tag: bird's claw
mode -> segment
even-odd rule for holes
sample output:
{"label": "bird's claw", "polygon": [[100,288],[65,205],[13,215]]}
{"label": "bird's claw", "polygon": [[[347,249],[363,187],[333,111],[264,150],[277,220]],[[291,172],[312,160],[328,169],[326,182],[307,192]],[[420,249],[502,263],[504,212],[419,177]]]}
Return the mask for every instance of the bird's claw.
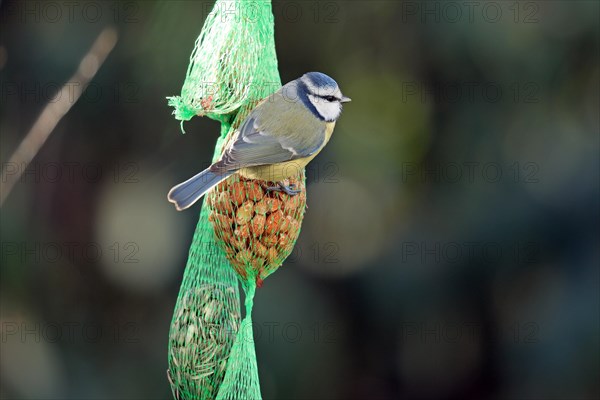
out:
{"label": "bird's claw", "polygon": [[278,182],[277,185],[279,185],[265,188],[269,191],[272,191],[283,192],[290,196],[294,196],[300,194],[302,190],[298,190],[294,189],[296,185],[294,184],[286,185],[282,182]]}

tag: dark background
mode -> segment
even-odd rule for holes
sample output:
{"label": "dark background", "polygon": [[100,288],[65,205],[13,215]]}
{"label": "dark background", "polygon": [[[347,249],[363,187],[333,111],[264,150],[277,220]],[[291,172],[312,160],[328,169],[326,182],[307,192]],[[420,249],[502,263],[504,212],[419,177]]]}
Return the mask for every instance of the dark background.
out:
{"label": "dark background", "polygon": [[[308,168],[308,208],[300,240],[292,257],[257,293],[254,314],[257,356],[264,398],[596,399],[600,396],[599,313],[599,2],[593,1],[400,2],[402,1],[274,1],[276,44],[283,83],[315,69],[333,76],[353,102],[346,106],[331,143]],[[214,121],[194,118],[182,136],[164,97],[179,94],[193,45],[212,2],[192,1],[70,2],[4,1],[0,4],[1,156],[3,168],[57,88],[69,80],[96,37],[108,26],[115,26],[119,41],[83,96],[63,118],[16,185],[1,210],[1,398],[155,399],[171,397],[165,373],[169,326],[200,205],[180,214],[166,200],[167,189],[197,172],[211,157],[220,126]]]}

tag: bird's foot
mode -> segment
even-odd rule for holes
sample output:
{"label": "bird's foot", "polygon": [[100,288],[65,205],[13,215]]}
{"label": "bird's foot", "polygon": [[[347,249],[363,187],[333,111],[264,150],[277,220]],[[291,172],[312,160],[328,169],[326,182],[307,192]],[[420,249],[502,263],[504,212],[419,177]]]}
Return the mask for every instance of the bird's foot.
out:
{"label": "bird's foot", "polygon": [[276,186],[269,187],[265,188],[269,191],[272,191],[283,192],[290,196],[294,196],[300,194],[302,190],[299,190],[293,189],[297,186],[294,184],[286,185],[282,182],[278,182]]}

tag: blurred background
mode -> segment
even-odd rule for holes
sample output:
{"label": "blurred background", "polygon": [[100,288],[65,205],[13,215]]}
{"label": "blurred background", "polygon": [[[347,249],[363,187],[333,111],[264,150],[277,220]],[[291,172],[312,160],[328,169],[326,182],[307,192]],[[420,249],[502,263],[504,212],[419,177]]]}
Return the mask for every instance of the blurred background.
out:
{"label": "blurred background", "polygon": [[[600,397],[599,294],[599,3],[594,1],[471,2],[351,1],[274,1],[276,44],[283,83],[312,70],[322,71],[334,77],[353,102],[347,105],[330,144],[308,168],[308,208],[301,236],[292,257],[257,292],[254,315],[257,355],[263,397],[275,399],[405,398],[410,399],[595,399]],[[212,1],[2,1],[0,5],[1,147],[4,191],[8,176],[22,173],[1,208],[1,398],[29,399],[171,399],[166,373],[168,331],[200,205],[178,214],[165,198],[170,187],[196,173],[210,160],[219,130],[218,122],[194,117],[183,136],[164,97],[179,94],[193,46]],[[59,123],[28,166],[9,161],[47,103],[59,102],[56,93],[63,84],[78,90],[73,75],[98,36],[107,28],[116,44],[84,93]]]}

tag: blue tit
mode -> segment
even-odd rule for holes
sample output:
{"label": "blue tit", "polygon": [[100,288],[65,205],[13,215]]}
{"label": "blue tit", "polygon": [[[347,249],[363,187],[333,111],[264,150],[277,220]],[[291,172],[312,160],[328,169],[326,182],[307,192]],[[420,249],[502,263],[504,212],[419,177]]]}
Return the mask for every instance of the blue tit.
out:
{"label": "blue tit", "polygon": [[286,84],[276,92],[259,103],[240,125],[225,145],[220,159],[205,170],[186,181],[172,188],[168,194],[168,200],[173,203],[179,211],[189,208],[213,187],[233,174],[238,174],[245,178],[277,183],[277,186],[267,189],[282,191],[290,195],[299,194],[294,188],[285,184],[286,180],[297,175],[324,147],[330,139],[336,123],[342,112],[342,104],[352,100],[342,94],[335,80],[322,73],[311,72]]}

